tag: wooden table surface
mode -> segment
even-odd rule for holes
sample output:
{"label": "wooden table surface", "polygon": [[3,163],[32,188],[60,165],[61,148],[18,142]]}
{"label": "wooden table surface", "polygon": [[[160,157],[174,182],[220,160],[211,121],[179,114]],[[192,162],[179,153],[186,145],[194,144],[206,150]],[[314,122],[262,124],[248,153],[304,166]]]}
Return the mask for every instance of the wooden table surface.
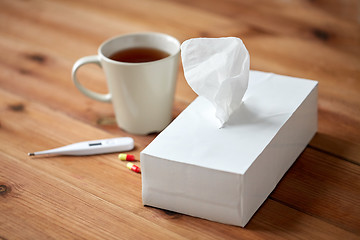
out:
{"label": "wooden table surface", "polygon": [[[207,0],[101,0],[0,0],[0,239],[259,239],[360,239],[360,2],[356,0],[343,1],[257,0]],[[115,125],[112,105],[94,101],[81,94],[73,85],[70,75],[72,66],[77,59],[83,56],[96,54],[98,46],[105,40],[116,35],[143,31],[153,31],[171,34],[181,41],[196,37],[236,36],[244,40],[251,57],[251,69],[310,79],[319,80],[318,121],[318,132],[304,151],[245,228],[222,224],[142,205],[141,194],[141,175],[128,170],[125,163],[117,160],[117,153],[83,157],[28,157],[26,153],[56,147],[80,141],[113,137],[130,136],[134,138],[136,147],[132,152],[139,160],[139,154],[157,135],[139,136],[128,134]],[[187,84],[180,65],[173,112],[174,118],[197,97]],[[91,89],[106,92],[105,77],[97,66],[88,66],[79,71],[81,81]]]}

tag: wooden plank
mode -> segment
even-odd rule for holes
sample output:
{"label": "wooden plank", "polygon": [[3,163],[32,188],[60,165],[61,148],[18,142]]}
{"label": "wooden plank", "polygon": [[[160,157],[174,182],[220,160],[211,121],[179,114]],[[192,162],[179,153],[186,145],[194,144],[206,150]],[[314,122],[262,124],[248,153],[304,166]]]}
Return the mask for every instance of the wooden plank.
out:
{"label": "wooden plank", "polygon": [[[340,13],[338,8],[334,8],[335,4],[328,4],[320,1],[312,2],[307,2],[299,0],[290,1],[285,3],[278,1],[273,1],[259,0],[248,2],[249,1],[226,0],[210,4],[205,0],[192,1],[190,0],[175,0],[181,4],[217,15],[222,16],[238,23],[241,30],[244,25],[248,27],[246,32],[238,31],[239,34],[243,33],[243,38],[263,36],[265,35],[280,36],[292,36],[296,38],[305,38],[311,41],[320,41],[326,44],[355,56],[357,56],[360,51],[358,43],[360,37],[358,32],[359,28],[357,21],[356,9],[359,7],[359,2],[355,0],[348,1],[347,4],[341,4],[338,0],[336,4],[341,5],[342,12]],[[337,11],[338,15],[333,13]]]}
{"label": "wooden plank", "polygon": [[[310,147],[329,154],[341,159],[360,165],[360,146],[359,142],[339,139],[330,135],[325,134],[321,133],[317,133],[314,137],[310,143]],[[332,150],[328,152],[328,149]]]}
{"label": "wooden plank", "polygon": [[144,239],[150,231],[153,238],[165,237],[171,239],[186,239],[181,236],[158,226],[151,221],[146,219],[137,217],[137,215],[125,208],[122,208],[107,201],[94,194],[89,193],[66,182],[40,170],[33,166],[27,164],[21,159],[1,153],[1,165],[3,170],[0,174],[1,186],[7,190],[1,193],[1,199],[0,236],[4,239],[18,239],[22,238],[33,239],[57,238],[78,239],[116,239],[119,237],[127,239],[131,238]]}
{"label": "wooden plank", "polygon": [[[328,209],[319,206],[317,214],[322,218],[314,217],[312,206],[306,206],[306,202],[295,198],[286,199],[290,196],[297,196],[299,189],[304,191],[308,188],[297,182],[297,175],[293,179],[289,173],[283,181],[291,183],[279,192],[272,195],[273,200],[269,200],[253,218],[246,229],[216,223],[156,209],[142,206],[141,199],[141,176],[126,169],[125,164],[116,159],[116,154],[86,157],[42,157],[32,158],[25,156],[27,152],[55,147],[72,142],[84,140],[83,132],[88,139],[109,137],[109,134],[91,126],[72,119],[63,114],[34,103],[28,103],[22,107],[15,108],[13,103],[20,104],[24,99],[0,90],[1,102],[1,139],[14,139],[10,142],[3,142],[0,147],[2,153],[1,164],[6,170],[1,178],[5,186],[9,181],[11,186],[24,185],[27,179],[32,179],[36,176],[28,176],[23,172],[34,172],[40,175],[39,179],[30,181],[30,185],[37,186],[39,180],[52,186],[67,185],[79,193],[71,194],[81,202],[71,204],[77,206],[89,201],[88,195],[95,196],[108,204],[114,204],[119,211],[112,210],[115,215],[123,216],[123,211],[127,211],[136,215],[133,221],[138,223],[138,218],[152,222],[162,229],[166,229],[181,236],[188,237],[199,235],[208,239],[212,237],[216,238],[220,236],[224,239],[238,237],[251,239],[255,237],[266,238],[278,236],[285,238],[291,233],[293,237],[306,236],[310,238],[325,236],[330,227],[333,237],[346,236],[354,238],[351,222],[354,218],[347,218],[341,217],[337,220],[327,216]],[[334,201],[333,207],[342,209],[344,201],[335,201],[336,193],[341,190],[356,193],[356,185],[352,188],[339,182],[338,189],[331,189],[328,195],[319,195],[319,198],[325,198],[325,203]],[[324,176],[320,179],[310,175],[308,181],[319,187],[309,188],[307,193],[311,196],[315,196],[324,179],[337,181],[333,177],[333,171],[328,174],[324,171]],[[344,174],[348,174],[354,170],[345,164],[337,169],[337,165],[331,166]],[[306,219],[306,223],[296,227],[290,222],[286,220],[291,218],[298,219]],[[42,198],[46,199],[59,190],[53,189],[41,193]],[[138,157],[139,152],[146,144],[138,143],[136,138],[137,149],[132,152]],[[357,203],[356,194],[346,199],[353,203]],[[30,208],[39,208],[42,202],[37,200]],[[259,229],[277,229],[277,231],[267,231],[259,233]],[[18,168],[23,170],[19,170],[19,175],[13,176],[13,171]],[[118,225],[109,224],[112,220],[105,223],[112,229]],[[154,227],[150,226],[142,230],[152,232]],[[16,202],[6,208],[14,208],[20,203]],[[312,229],[312,224],[316,224],[320,229]],[[54,200],[56,204],[46,206],[56,208],[58,203]],[[73,201],[68,196],[64,196],[66,201]],[[29,202],[30,194],[23,197]],[[17,212],[9,215],[13,217],[21,213]],[[29,216],[25,216],[24,220],[26,225]],[[317,160],[324,164],[320,155]],[[52,188],[47,185],[40,189]],[[294,172],[298,173],[299,169],[295,167]],[[277,209],[276,218],[273,209]],[[46,216],[39,216],[40,220]],[[108,233],[113,237],[115,233]],[[315,197],[316,202],[320,200]],[[301,207],[295,206],[299,203]]]}
{"label": "wooden plank", "polygon": [[278,201],[300,211],[319,218],[356,234],[360,236],[360,166],[351,162],[345,161],[310,148],[307,148],[298,159],[288,172],[272,194],[270,198]]}
{"label": "wooden plank", "polygon": [[188,38],[188,36],[200,36],[212,32],[217,32],[218,36],[226,34],[229,30],[236,29],[243,29],[243,27],[234,24],[231,19],[225,18],[223,16],[206,11],[199,10],[187,5],[177,4],[173,1],[156,1],[140,0],[135,4],[125,0],[118,1],[116,0],[109,0],[100,4],[94,0],[82,0],[75,2],[67,0],[60,0],[62,3],[71,4],[72,7],[84,7],[84,5],[92,11],[100,11],[107,14],[106,15],[125,20],[125,22],[146,24],[147,30],[165,32],[175,36],[182,41]]}

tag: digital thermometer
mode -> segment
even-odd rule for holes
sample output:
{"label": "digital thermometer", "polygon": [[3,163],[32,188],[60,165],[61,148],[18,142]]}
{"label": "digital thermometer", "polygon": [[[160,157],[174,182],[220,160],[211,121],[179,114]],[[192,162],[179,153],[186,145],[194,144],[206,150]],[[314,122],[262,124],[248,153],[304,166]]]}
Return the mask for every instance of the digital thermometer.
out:
{"label": "digital thermometer", "polygon": [[107,153],[116,152],[128,151],[134,149],[134,140],[130,137],[123,137],[119,138],[114,138],[98,140],[80,142],[53,149],[38,152],[28,153],[29,156],[33,156],[45,154],[73,155],[90,155]]}

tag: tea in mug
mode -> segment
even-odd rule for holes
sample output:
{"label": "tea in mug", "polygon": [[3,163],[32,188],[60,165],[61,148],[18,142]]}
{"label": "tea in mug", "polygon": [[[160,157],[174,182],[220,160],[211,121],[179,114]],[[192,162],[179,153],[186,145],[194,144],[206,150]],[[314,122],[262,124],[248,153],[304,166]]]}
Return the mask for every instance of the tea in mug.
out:
{"label": "tea in mug", "polygon": [[169,56],[167,52],[153,48],[141,47],[137,47],[135,48],[130,48],[121,50],[116,52],[112,54],[109,58],[116,61],[130,63],[141,63],[155,61],[160,60]]}

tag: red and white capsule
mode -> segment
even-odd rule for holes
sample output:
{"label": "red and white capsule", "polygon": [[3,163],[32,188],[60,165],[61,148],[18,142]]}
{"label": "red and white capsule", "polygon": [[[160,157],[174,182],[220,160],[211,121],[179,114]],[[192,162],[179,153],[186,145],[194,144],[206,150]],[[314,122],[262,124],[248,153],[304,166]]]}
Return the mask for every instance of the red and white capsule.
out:
{"label": "red and white capsule", "polygon": [[133,171],[137,173],[141,173],[141,171],[140,167],[137,166],[132,163],[128,162],[130,163],[127,163],[127,168],[128,168]]}
{"label": "red and white capsule", "polygon": [[131,154],[124,154],[122,153],[118,155],[118,158],[123,161],[133,161],[135,160],[135,156]]}

